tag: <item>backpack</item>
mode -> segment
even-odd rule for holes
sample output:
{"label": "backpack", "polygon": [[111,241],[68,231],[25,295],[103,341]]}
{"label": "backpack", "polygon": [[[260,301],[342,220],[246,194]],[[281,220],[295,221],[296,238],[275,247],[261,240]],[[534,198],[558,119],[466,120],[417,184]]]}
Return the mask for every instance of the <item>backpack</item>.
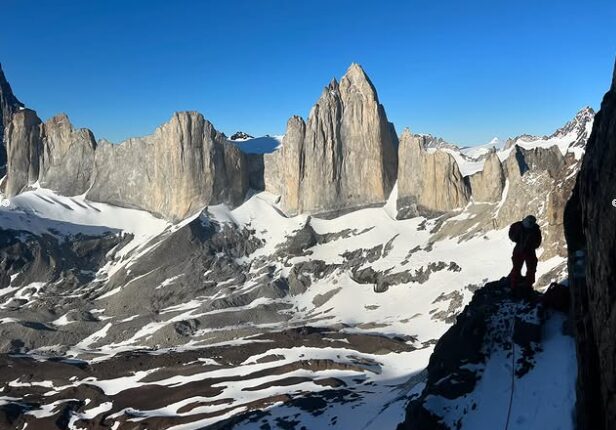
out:
{"label": "backpack", "polygon": [[516,242],[514,243],[519,243],[522,238],[523,226],[521,221],[519,221],[514,223],[510,226],[508,234],[511,241]]}
{"label": "backpack", "polygon": [[542,240],[541,233],[539,226],[535,224],[532,228],[528,229],[524,227],[521,221],[519,221],[512,224],[509,229],[509,238],[523,249],[527,250],[536,249],[540,246]]}

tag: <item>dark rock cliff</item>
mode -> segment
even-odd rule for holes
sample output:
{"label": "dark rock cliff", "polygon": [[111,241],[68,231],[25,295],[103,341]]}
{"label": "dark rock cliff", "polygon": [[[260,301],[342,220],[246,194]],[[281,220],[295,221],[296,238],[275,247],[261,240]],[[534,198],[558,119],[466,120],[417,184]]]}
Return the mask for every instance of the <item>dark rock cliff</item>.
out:
{"label": "dark rock cliff", "polygon": [[[473,429],[478,422],[471,415],[487,417],[486,413],[493,405],[486,403],[486,397],[475,391],[483,384],[483,391],[492,389],[492,395],[513,390],[509,377],[520,380],[530,373],[541,358],[543,325],[544,311],[538,300],[517,300],[513,298],[504,278],[500,281],[487,283],[484,287],[476,291],[471,301],[457,317],[455,324],[443,335],[436,345],[427,369],[427,377],[421,393],[412,395],[406,410],[405,419],[396,430],[424,430],[428,429],[443,430],[468,428]],[[495,417],[499,422],[481,422],[490,428],[502,428],[500,422],[508,421],[506,402],[498,403],[503,412]],[[532,396],[538,398],[546,398],[539,388],[521,383],[530,391],[520,393],[520,397]],[[505,378],[490,369],[509,365]],[[497,367],[489,363],[498,362]],[[566,405],[562,405],[564,413]]]}
{"label": "dark rock cliff", "polygon": [[568,245],[570,278],[578,357],[578,429],[596,430],[616,428],[616,208],[613,203],[616,198],[616,72],[611,87],[604,97],[600,110],[596,116],[594,125],[572,196],[565,209],[565,231]]}
{"label": "dark rock cliff", "polygon": [[5,129],[11,121],[12,116],[15,111],[24,106],[14,95],[10,86],[6,79],[0,64],[0,178],[2,178],[6,172],[7,157],[6,144],[4,140],[4,131]]}

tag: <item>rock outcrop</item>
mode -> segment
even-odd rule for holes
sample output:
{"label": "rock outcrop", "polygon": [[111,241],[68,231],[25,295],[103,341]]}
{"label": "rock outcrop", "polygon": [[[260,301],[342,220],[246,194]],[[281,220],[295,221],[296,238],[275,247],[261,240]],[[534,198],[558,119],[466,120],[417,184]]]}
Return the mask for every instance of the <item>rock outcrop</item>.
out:
{"label": "rock outcrop", "polygon": [[[287,127],[281,152],[273,157],[279,157],[275,160],[268,160],[266,168],[272,165],[277,165],[278,179],[273,180],[279,183],[278,188],[278,192],[281,196],[281,204],[288,214],[295,214],[302,211],[301,199],[301,195],[305,193],[310,193],[310,190],[304,190],[302,182],[305,166],[304,140],[306,133],[306,125],[303,119],[297,116],[293,116],[287,123]],[[268,180],[266,183],[266,189],[272,181]],[[272,175],[266,174],[266,179]],[[270,185],[269,188],[274,188]]]}
{"label": "rock outcrop", "polygon": [[22,107],[24,106],[15,96],[12,91],[11,87],[7,81],[1,66],[0,64],[0,179],[6,174],[7,154],[6,144],[4,137],[5,130],[8,126],[12,119],[12,115]]}
{"label": "rock outcrop", "polygon": [[130,139],[118,145],[102,142],[95,151],[95,172],[91,188],[86,195],[89,199],[121,206],[143,209],[175,221],[180,220],[198,211],[208,204],[226,203],[234,206],[242,202],[248,187],[248,170],[243,153],[235,146],[226,142],[224,135],[218,132],[201,114],[194,112],[182,112],[174,114],[170,121],[160,127],[151,136]]}
{"label": "rock outcrop", "polygon": [[[569,349],[561,347],[554,348],[550,345],[555,337],[562,343],[568,342],[567,335],[561,332],[565,315],[550,315],[546,318],[539,303],[546,298],[535,292],[530,302],[512,299],[505,277],[499,281],[488,283],[474,293],[472,300],[457,317],[455,322],[438,341],[430,358],[425,382],[420,393],[416,394],[407,406],[405,420],[397,426],[397,430],[422,430],[427,429],[444,430],[486,428],[509,428],[509,424],[522,422],[529,428],[534,428],[524,407],[529,395],[538,402],[547,401],[557,401],[554,397],[555,391],[550,389],[541,377],[546,373],[545,362],[552,359],[552,355],[542,355],[543,351],[559,354],[559,362],[551,364],[553,377],[568,369],[575,359],[572,343]],[[553,419],[554,412],[549,407],[537,408],[532,423],[549,422],[553,428],[567,428],[574,405],[568,393],[561,393],[563,402],[557,403],[562,416],[559,420]],[[562,375],[565,384],[574,385],[574,375]],[[494,405],[504,405],[500,414],[493,411]],[[507,399],[511,404],[509,412],[505,408]],[[516,392],[520,387],[524,387],[524,393]]]}
{"label": "rock outcrop", "polygon": [[397,206],[399,219],[420,215],[434,215],[462,208],[469,202],[470,192],[452,155],[444,151],[427,152],[423,145],[421,136],[411,134],[406,128],[400,139],[398,174],[398,195]]}
{"label": "rock outcrop", "polygon": [[540,257],[546,259],[556,255],[565,255],[563,236],[563,218],[564,206],[571,193],[575,178],[575,172],[579,165],[572,153],[565,158],[558,147],[525,149],[516,145],[509,156],[503,163],[507,182],[507,194],[496,215],[496,225],[503,229],[513,222],[520,220],[529,214],[536,216],[542,228],[544,253]]}
{"label": "rock outcrop", "polygon": [[469,176],[469,180],[471,191],[473,198],[476,202],[496,202],[500,201],[505,183],[505,174],[501,163],[495,150],[491,150],[486,159],[482,171]]}
{"label": "rock outcrop", "polygon": [[176,222],[201,210],[205,205],[223,203],[235,206],[242,202],[249,187],[250,166],[241,150],[231,143],[197,112],[183,112],[174,114],[170,121],[157,129],[152,135],[141,138],[134,138],[118,145],[103,141],[97,144],[91,131],[86,129],[74,129],[66,115],[58,115],[43,124],[34,111],[24,108],[15,113],[7,130],[8,144],[8,175],[5,194],[12,197],[35,183],[67,196],[79,195],[85,192],[90,200],[128,207],[143,209]]}
{"label": "rock outcrop", "polygon": [[[311,111],[306,124],[300,117],[294,117],[289,120],[286,133],[281,150],[267,158],[265,162],[265,188],[281,194],[283,208],[288,214],[307,213],[330,213],[385,202],[395,182],[397,166],[397,138],[392,124],[388,122],[383,106],[379,102],[375,88],[359,65],[353,63],[339,83],[335,79],[327,86]],[[278,171],[278,180],[273,180],[270,171]]]}
{"label": "rock outcrop", "polygon": [[430,134],[417,134],[416,136],[421,140],[422,144],[425,149],[440,149],[461,150],[458,146],[450,143],[440,137],[434,136]]}
{"label": "rock outcrop", "polygon": [[8,172],[6,191],[7,196],[14,196],[36,182],[41,186],[52,189],[61,194],[70,196],[82,194],[90,187],[96,145],[92,131],[85,129],[74,129],[66,115],[57,115],[43,124],[34,111],[27,109],[20,109],[13,116],[7,128]]}
{"label": "rock outcrop", "polygon": [[578,358],[578,429],[604,430],[616,428],[616,226],[616,209],[613,204],[616,194],[616,68],[612,84],[606,94],[596,118],[572,195],[565,212],[565,226],[569,255],[569,269]]}
{"label": "rock outcrop", "polygon": [[74,129],[68,118],[65,114],[60,114],[45,122],[43,127],[44,133],[43,145],[40,162],[39,181],[40,185],[45,188],[51,188],[60,194],[70,196],[83,194],[89,189],[93,172],[96,143],[93,133],[87,129]]}
{"label": "rock outcrop", "polygon": [[43,125],[35,111],[28,109],[21,109],[13,114],[11,122],[9,123],[5,134],[7,138],[7,161],[8,159],[7,180],[5,190],[6,194],[10,197],[20,193],[24,188],[37,182],[39,177],[40,156],[43,149]]}

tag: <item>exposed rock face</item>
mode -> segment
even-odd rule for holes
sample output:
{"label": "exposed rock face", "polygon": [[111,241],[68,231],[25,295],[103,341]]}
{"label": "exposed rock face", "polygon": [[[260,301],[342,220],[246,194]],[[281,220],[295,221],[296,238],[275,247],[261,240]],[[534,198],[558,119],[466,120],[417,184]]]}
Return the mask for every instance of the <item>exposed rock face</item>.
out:
{"label": "exposed rock face", "polygon": [[[74,129],[66,115],[57,115],[43,124],[34,111],[23,108],[23,104],[15,97],[0,67],[0,179],[7,173],[7,179],[1,184],[4,191],[10,198],[38,181],[41,186],[69,196],[82,194],[89,190],[88,197],[93,200],[147,210],[173,220],[179,220],[198,211],[207,204],[225,203],[236,205],[242,202],[249,187],[263,189],[263,158],[248,161],[240,149],[226,141],[224,136],[198,113],[175,113],[169,123],[162,125],[153,135],[142,138],[131,139],[119,146],[104,142],[98,148],[92,132],[86,129]],[[248,135],[243,134],[235,137],[245,139]]]}
{"label": "exposed rock face", "polygon": [[93,172],[94,162],[94,154],[96,147],[94,136],[89,129],[74,129],[65,114],[60,114],[45,122],[44,131],[43,150],[41,154],[39,178],[41,187],[53,189],[61,194],[69,196],[82,194],[88,190]]}
{"label": "exposed rock face", "polygon": [[561,128],[555,132],[552,136],[560,138],[574,133],[577,137],[572,146],[580,147],[584,147],[590,136],[595,115],[594,110],[590,107],[585,107],[578,112],[575,117]]}
{"label": "exposed rock face", "polygon": [[11,121],[13,113],[19,110],[23,105],[14,95],[10,86],[6,79],[0,64],[0,178],[2,178],[6,172],[7,156],[6,144],[4,140],[4,136],[5,130]]}
{"label": "exposed rock face", "polygon": [[433,148],[436,149],[448,149],[460,151],[459,147],[444,140],[443,138],[431,135],[432,134],[417,134],[416,136],[420,139],[424,148],[427,149]]}
{"label": "exposed rock face", "polygon": [[[542,350],[542,318],[537,304],[512,300],[510,291],[506,286],[506,278],[488,283],[474,293],[472,300],[458,316],[454,324],[438,341],[431,356],[427,371],[427,377],[422,392],[407,404],[405,420],[397,426],[397,430],[420,430],[429,429],[448,430],[468,428],[478,428],[475,414],[486,416],[489,408],[494,408],[494,403],[486,400],[490,398],[489,390],[493,389],[495,394],[509,388],[502,388],[512,381],[507,377],[500,380],[496,372],[489,372],[488,368],[510,364],[514,384],[533,388],[534,395],[541,399],[541,381],[532,387],[532,380],[524,380],[525,376],[534,370],[535,364],[546,357],[540,357]],[[498,428],[507,421],[507,410],[501,418],[492,413],[489,427]],[[570,357],[559,357],[564,362],[575,360],[572,350]],[[567,415],[567,405],[561,405],[563,413]],[[510,422],[521,419],[512,414]],[[541,410],[540,414],[548,416],[552,413]],[[481,385],[480,394],[474,390]]]}
{"label": "exposed rock face", "polygon": [[[616,197],[616,69],[612,85],[605,96],[595,121],[573,192],[565,213],[565,225],[569,254],[569,270],[574,312],[579,369],[578,378],[578,429],[616,429],[616,225],[616,209],[611,203]],[[585,252],[586,257],[576,262],[575,251]]]}
{"label": "exposed rock face", "polygon": [[546,259],[556,255],[565,255],[563,236],[563,217],[564,205],[571,193],[578,163],[572,155],[564,158],[558,147],[526,149],[515,146],[512,153],[504,162],[507,184],[507,194],[496,216],[497,227],[504,228],[510,224],[523,218],[529,214],[536,216],[540,223],[542,230],[544,251],[540,259]]}
{"label": "exposed rock face", "polygon": [[[304,141],[306,133],[306,125],[303,119],[297,116],[293,116],[287,123],[287,130],[283,142],[282,150],[279,157],[278,164],[279,184],[279,191],[282,197],[282,205],[289,214],[293,214],[301,212],[302,208],[300,195],[311,191],[302,189],[302,182],[305,165]],[[268,187],[268,182],[266,182],[266,190]]]}
{"label": "exposed rock face", "polygon": [[29,185],[33,184],[38,180],[40,155],[43,148],[43,126],[41,121],[38,117],[35,112],[29,109],[23,109],[14,113],[6,131],[7,141],[8,168],[7,173],[8,177],[5,192],[10,197],[16,195]]}
{"label": "exposed rock face", "polygon": [[473,199],[478,202],[495,202],[500,201],[505,183],[505,174],[501,163],[495,150],[491,150],[484,163],[483,170],[470,176],[469,179]]}
{"label": "exposed rock face", "polygon": [[241,151],[233,145],[227,143],[223,135],[215,130],[211,123],[195,112],[182,112],[174,114],[170,121],[160,127],[151,136],[131,139],[118,145],[102,142],[95,152],[95,177],[87,198],[97,201],[118,205],[144,209],[176,221],[196,212],[208,204],[225,203],[236,205],[242,201],[248,188],[248,169],[244,168],[245,158]]}
{"label": "exposed rock face", "polygon": [[[379,102],[376,90],[360,66],[353,63],[339,83],[334,79],[325,89],[310,114],[306,123],[299,117],[294,117],[289,120],[282,150],[271,158],[279,157],[277,161],[266,160],[266,171],[270,164],[278,167],[281,186],[282,204],[288,214],[332,212],[385,202],[395,182],[397,163],[397,138],[392,126],[388,121],[383,107]],[[267,179],[271,174],[266,172],[266,189],[276,190],[275,181]]]}
{"label": "exposed rock face", "polygon": [[66,114],[58,115],[43,124],[34,111],[27,109],[21,109],[14,114],[7,129],[8,151],[8,176],[6,190],[7,196],[13,196],[38,181],[41,186],[52,189],[64,195],[74,195],[83,194],[89,187],[92,173],[95,149],[96,145],[91,131],[84,129],[74,130]]}
{"label": "exposed rock face", "polygon": [[69,196],[87,193],[90,200],[143,209],[175,221],[180,220],[198,211],[208,204],[226,203],[233,206],[242,202],[249,187],[252,170],[259,169],[258,163],[249,163],[245,154],[231,143],[197,112],[183,112],[174,114],[171,120],[157,129],[154,134],[141,138],[133,138],[117,146],[103,140],[98,146],[91,131],[86,129],[74,129],[66,115],[59,115],[42,124],[34,111],[25,109],[15,112],[7,130],[8,144],[8,175],[6,190],[7,196],[14,196],[38,180],[41,186]]}
{"label": "exposed rock face", "polygon": [[461,174],[455,159],[448,153],[443,151],[427,152],[423,146],[421,136],[412,135],[407,128],[401,135],[399,153],[398,186],[398,217],[403,218],[420,215],[429,215],[447,212],[463,207],[469,202],[470,192]]}
{"label": "exposed rock face", "polygon": [[283,149],[270,153],[262,154],[263,167],[263,171],[261,176],[263,180],[263,189],[274,194],[282,195],[283,186],[282,185],[283,178],[282,161],[283,157],[282,156]]}

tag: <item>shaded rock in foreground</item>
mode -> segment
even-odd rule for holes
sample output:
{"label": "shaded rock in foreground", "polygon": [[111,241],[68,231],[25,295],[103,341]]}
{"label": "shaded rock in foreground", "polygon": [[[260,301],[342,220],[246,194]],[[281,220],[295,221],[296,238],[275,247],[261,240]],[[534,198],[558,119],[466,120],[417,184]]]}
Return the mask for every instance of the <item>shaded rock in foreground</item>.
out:
{"label": "shaded rock in foreground", "polygon": [[7,156],[6,144],[4,141],[4,134],[5,128],[7,128],[12,119],[13,114],[20,109],[23,105],[15,96],[10,85],[6,79],[0,64],[0,178],[2,178],[6,172]]}
{"label": "shaded rock in foreground", "polygon": [[[512,342],[517,343],[523,353],[516,362],[516,376],[521,377],[533,367],[532,357],[536,351],[535,345],[541,332],[540,319],[537,305],[513,301],[505,277],[499,281],[489,283],[475,292],[472,300],[457,318],[456,322],[439,340],[429,361],[426,385],[421,394],[407,405],[405,421],[398,426],[398,430],[451,429],[434,411],[434,403],[441,399],[445,405],[448,401],[464,398],[471,394],[482,377],[484,365],[494,351],[511,349]],[[463,411],[457,411],[458,415],[463,416]]]}
{"label": "shaded rock in foreground", "polygon": [[573,192],[566,208],[564,221],[569,255],[569,270],[578,359],[577,426],[582,430],[616,429],[616,209],[611,204],[616,195],[616,67],[611,87],[605,95],[595,121]]}

